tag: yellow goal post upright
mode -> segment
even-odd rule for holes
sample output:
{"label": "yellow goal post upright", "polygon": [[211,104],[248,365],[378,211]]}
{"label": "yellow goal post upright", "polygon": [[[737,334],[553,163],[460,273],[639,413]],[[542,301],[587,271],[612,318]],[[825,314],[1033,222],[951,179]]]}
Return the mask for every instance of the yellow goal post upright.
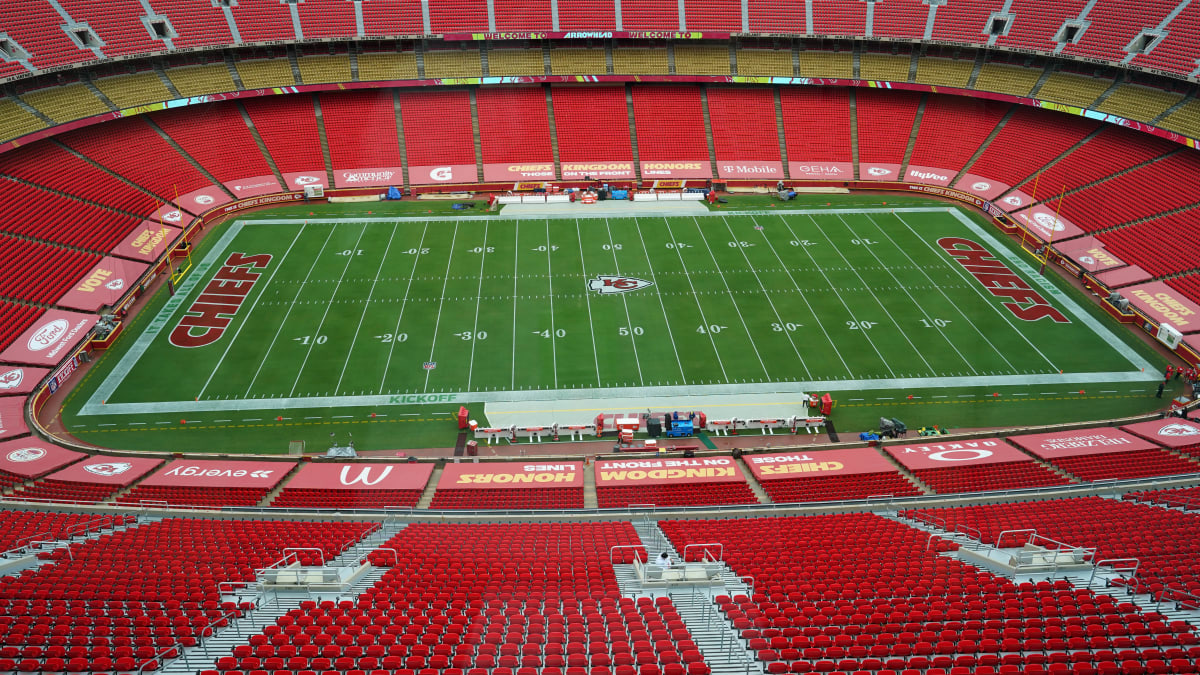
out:
{"label": "yellow goal post upright", "polygon": [[[183,263],[178,269],[175,268],[173,259],[174,257],[175,249],[168,250],[167,255],[167,262],[170,275],[171,286],[173,295],[173,290],[192,267],[192,248],[189,242],[185,240],[182,244],[184,248],[185,255]],[[162,220],[160,208],[159,213],[160,232],[165,239],[168,230]],[[179,205],[178,190],[177,186],[174,186],[176,195],[175,204]]]}

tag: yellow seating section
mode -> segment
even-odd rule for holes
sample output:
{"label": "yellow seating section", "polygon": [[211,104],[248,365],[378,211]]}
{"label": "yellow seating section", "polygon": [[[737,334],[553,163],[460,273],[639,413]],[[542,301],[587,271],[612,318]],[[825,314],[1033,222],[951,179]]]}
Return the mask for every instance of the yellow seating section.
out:
{"label": "yellow seating section", "polygon": [[21,99],[38,110],[57,123],[61,123],[109,112],[109,107],[90,91],[84,84],[72,84],[61,87],[51,87],[21,94]]}
{"label": "yellow seating section", "polygon": [[1166,117],[1158,126],[1181,133],[1193,138],[1200,138],[1200,99],[1194,99],[1186,103]]}
{"label": "yellow seating section", "polygon": [[607,74],[607,60],[604,49],[569,48],[551,49],[551,61],[552,73],[556,75],[595,74]]}
{"label": "yellow seating section", "polygon": [[227,67],[224,63],[216,63],[207,65],[182,67],[165,70],[167,76],[182,95],[188,97],[233,91],[238,90]]}
{"label": "yellow seating section", "polygon": [[358,54],[358,73],[360,81],[375,81],[417,79],[418,75],[415,53],[409,52],[401,53],[391,52],[372,52]]}
{"label": "yellow seating section", "polygon": [[1117,89],[1097,108],[1101,111],[1131,119],[1145,121],[1153,120],[1184,98],[1183,94],[1146,87],[1127,84]]}
{"label": "yellow seating section", "polygon": [[1088,107],[1105,91],[1111,86],[1111,81],[1075,74],[1058,72],[1050,75],[1036,94],[1036,98],[1081,107]]}
{"label": "yellow seating section", "polygon": [[424,52],[424,74],[426,78],[477,78],[482,77],[482,66],[478,50],[473,48],[466,50],[432,50]]}
{"label": "yellow seating section", "polygon": [[169,91],[156,72],[150,71],[127,75],[121,75],[97,79],[92,82],[105,96],[121,109],[169,100],[175,98]]}
{"label": "yellow seating section", "polygon": [[700,45],[676,44],[674,50],[675,70],[677,74],[686,75],[730,75],[731,69],[729,50],[728,46],[722,45]]}
{"label": "yellow seating section", "polygon": [[791,77],[793,73],[792,54],[791,50],[739,49],[736,54],[738,75],[754,77],[759,76]]}
{"label": "yellow seating section", "polygon": [[304,84],[317,84],[341,82],[346,82],[352,80],[349,56],[345,54],[337,55],[320,55],[297,57],[297,64]]}
{"label": "yellow seating section", "polygon": [[0,100],[0,141],[5,141],[45,128],[47,125],[34,115],[23,108],[15,101],[7,98]]}
{"label": "yellow seating section", "polygon": [[292,86],[296,84],[288,58],[276,58],[241,61],[237,61],[235,65],[239,75],[246,89],[256,89],[283,86]]}
{"label": "yellow seating section", "polygon": [[545,68],[542,49],[538,48],[528,49],[499,49],[489,50],[487,55],[490,76],[540,76],[545,74]]}
{"label": "yellow seating section", "polygon": [[984,63],[976,80],[975,88],[980,90],[1008,94],[1018,96],[1028,96],[1042,74],[1043,70],[1011,65]]}
{"label": "yellow seating section", "polygon": [[860,57],[860,78],[866,80],[878,80],[902,82],[908,81],[911,58],[909,55],[901,55],[862,53]]}
{"label": "yellow seating section", "polygon": [[666,49],[634,48],[613,48],[613,69],[615,74],[668,74],[668,61]]}
{"label": "yellow seating section", "polygon": [[799,59],[800,75],[806,77],[816,77],[850,79],[854,78],[853,69],[853,55],[849,52],[830,52],[805,50],[799,53]]}
{"label": "yellow seating section", "polygon": [[974,61],[926,57],[919,59],[915,81],[926,84],[960,88],[966,88],[974,67]]}

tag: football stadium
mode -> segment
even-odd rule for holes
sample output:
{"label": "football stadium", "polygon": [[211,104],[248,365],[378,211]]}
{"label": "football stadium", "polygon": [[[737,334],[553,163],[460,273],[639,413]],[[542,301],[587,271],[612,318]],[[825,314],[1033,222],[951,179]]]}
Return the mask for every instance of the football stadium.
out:
{"label": "football stadium", "polygon": [[676,0],[11,0],[0,10],[0,673],[260,675],[1151,675],[1200,672],[1200,55],[1200,5],[1190,0]]}

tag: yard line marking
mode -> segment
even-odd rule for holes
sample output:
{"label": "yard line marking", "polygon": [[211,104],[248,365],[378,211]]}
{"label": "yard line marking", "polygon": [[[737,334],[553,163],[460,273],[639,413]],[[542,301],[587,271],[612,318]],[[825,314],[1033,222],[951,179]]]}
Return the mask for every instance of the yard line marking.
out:
{"label": "yard line marking", "polygon": [[131,426],[144,425],[147,423],[143,422],[129,422],[128,424]]}
{"label": "yard line marking", "polygon": [[1026,393],[1013,393],[1012,396],[1028,396],[1028,394]]}
{"label": "yard line marking", "polygon": [[520,244],[519,241],[519,229],[520,219],[517,218],[514,229],[514,256],[513,279],[513,310],[512,333],[512,348],[510,390],[515,390],[515,378],[517,355],[516,338],[518,295],[518,277]]}
{"label": "yard line marking", "polygon": [[[1060,369],[1014,324],[1004,312],[985,295],[982,288],[972,282],[961,265],[950,266],[961,279],[989,306],[1031,347],[1050,365],[1051,370],[1056,371]],[[900,215],[895,216],[912,232],[914,236],[923,243],[937,255],[937,250],[926,240],[919,235]],[[995,249],[1002,248],[993,240],[988,243]],[[1001,250],[993,250],[996,255],[1001,255]],[[978,233],[973,228],[972,231]]]}
{"label": "yard line marking", "polygon": [[[592,343],[597,385],[598,387],[602,386],[598,360],[598,351],[596,342],[595,329],[591,309],[592,293],[585,293],[585,306],[587,310]],[[579,226],[579,219],[575,218],[575,226],[580,254],[581,268],[585,282],[589,279],[586,267],[586,262],[583,251],[581,230]]]}
{"label": "yard line marking", "polygon": [[420,240],[417,246],[413,264],[405,291],[400,310],[390,344],[387,357],[381,378],[379,389],[379,393],[382,393],[387,374],[397,341],[400,327],[407,305],[409,293],[415,277],[415,273],[424,249],[423,244],[429,225],[428,220],[423,228]]}
{"label": "yard line marking", "polygon": [[[433,362],[436,349],[438,329],[439,329],[442,310],[444,306],[446,290],[448,286],[449,274],[451,268],[459,225],[456,223],[452,238],[448,259],[443,282],[443,286],[433,333],[433,337],[428,361]],[[425,382],[423,391],[428,392],[429,380],[432,370],[425,369]],[[472,341],[476,336],[472,335]]]}
{"label": "yard line marking", "polygon": [[260,361],[259,365],[246,390],[244,396],[249,397],[254,384],[270,354],[290,314],[313,271],[321,259],[321,255],[324,251],[337,228],[336,223],[330,230],[321,248],[313,258],[313,262],[305,278],[298,286],[295,294],[285,313],[283,318],[272,339],[264,356]]}
{"label": "yard line marking", "polygon": [[549,226],[550,219],[545,219],[546,243],[548,283],[548,290],[550,302],[550,337],[552,345],[552,363],[554,375],[554,386],[558,389],[557,358],[555,324],[554,318],[553,295],[551,248]]}
{"label": "yard line marking", "polygon": [[[640,361],[637,349],[636,338],[632,329],[633,325],[628,306],[628,299],[623,293],[621,296],[625,311],[627,321],[626,325],[630,327],[629,334],[635,359],[635,367],[637,368],[640,383],[644,385],[644,377],[640,365]],[[609,219],[605,218],[604,220],[609,242],[610,251],[612,254],[616,275],[620,275],[620,267],[617,258]]]}
{"label": "yard line marking", "polygon": [[231,338],[227,341],[225,349],[196,397],[201,398],[238,337],[241,331],[248,322],[258,304],[278,271],[283,265],[295,244],[303,233],[308,224],[303,224],[281,258],[272,270],[265,283],[246,313],[242,315],[242,319]]}
{"label": "yard line marking", "polygon": [[[875,252],[872,247],[868,245],[863,245],[875,260],[880,263],[882,269],[888,272],[889,274],[899,287],[925,317],[947,343],[958,355],[973,373],[978,374],[978,370],[950,339],[946,334],[942,327],[937,325],[936,321],[933,316],[929,314],[924,303],[917,301],[896,275],[894,270],[885,264],[883,260]],[[896,250],[895,243],[875,222],[870,216],[870,214],[864,214],[876,229],[880,231],[893,245],[893,250]],[[841,215],[837,217],[843,224],[853,237],[861,241],[862,237],[855,232],[849,225]],[[908,256],[907,251],[901,251],[906,257],[916,268],[916,264],[912,258]],[[922,273],[932,285],[932,279],[922,270]],[[1011,369],[1011,362],[1008,364]],[[943,291],[943,297],[946,297]],[[966,320],[971,323],[969,319]]]}
{"label": "yard line marking", "polygon": [[[900,334],[929,370],[931,374],[936,376],[937,372],[912,342],[905,331],[901,328],[900,324],[877,296],[858,270],[853,266],[841,251],[839,247],[835,246],[823,229],[818,226],[816,228],[847,265],[849,270],[857,277],[871,296],[887,316]],[[816,220],[810,217],[816,226]]]}
{"label": "yard line marking", "polygon": [[309,358],[317,342],[317,336],[320,335],[330,309],[335,302],[341,283],[352,262],[354,257],[353,253],[357,248],[368,226],[364,226],[362,229],[351,250],[351,255],[347,255],[347,260],[338,282],[335,286],[332,294],[326,305],[316,331],[298,371],[291,390],[290,389],[289,396],[293,395]]}
{"label": "yard line marking", "polygon": [[[692,282],[690,274],[677,245],[674,250],[679,258],[684,275],[687,280],[702,320],[705,326],[710,325],[707,319],[699,300],[699,296],[696,291]],[[723,379],[728,383],[729,379],[722,360],[711,331],[706,330],[706,334],[710,337],[710,342],[722,373]],[[667,217],[663,217],[665,227],[671,240],[676,241]]]}
{"label": "yard line marking", "polygon": [[[797,292],[814,318],[815,322],[828,341],[849,375],[854,375],[838,349],[835,342],[825,329],[824,322],[821,321],[804,292],[799,286],[788,267],[763,230],[758,230],[759,234],[780,263],[782,271],[788,276]],[[758,221],[752,216],[752,220],[757,227]]]}
{"label": "yard line marking", "polygon": [[393,224],[393,229],[388,241],[370,289],[361,315],[347,353],[339,378],[334,389],[334,395],[338,393],[346,372],[350,358],[357,341],[364,320],[370,308],[370,302],[378,283],[380,274],[387,260],[388,254],[398,228],[399,222]]}
{"label": "yard line marking", "polygon": [[[749,269],[755,278],[763,292],[763,297],[766,299],[774,314],[782,326],[786,322],[781,316],[770,297],[770,295],[750,260],[744,248],[738,246],[738,248],[746,262]],[[791,345],[805,371],[806,377],[811,378],[811,373],[797,347],[789,331],[785,329],[784,334]],[[722,220],[731,236],[732,240],[736,241],[737,237],[734,233],[726,218],[722,215]],[[751,336],[751,342],[753,345],[754,341]],[[728,290],[728,285],[726,282],[726,287]],[[748,337],[749,336],[749,332],[747,328]],[[706,242],[706,248],[708,245],[706,240]],[[768,380],[770,377],[768,373]]]}
{"label": "yard line marking", "polygon": [[[681,359],[673,334],[663,299],[660,286],[656,277],[648,252],[638,219],[634,218],[634,225],[638,235],[647,264],[648,274],[654,284],[655,293],[659,299],[662,315],[667,332],[678,366],[683,384],[688,384],[686,375],[682,366]],[[632,325],[629,330],[632,332]]]}
{"label": "yard line marking", "polygon": [[482,249],[480,257],[480,263],[479,282],[477,290],[476,305],[472,333],[471,348],[468,373],[467,390],[470,390],[473,376],[473,365],[478,332],[478,321],[484,275],[483,275],[487,252],[488,221],[484,222],[484,236]]}
{"label": "yard line marking", "polygon": [[[801,248],[812,263],[814,269],[818,271],[825,280],[827,287],[832,288],[850,319],[855,319],[855,315],[844,298],[830,280],[824,269],[820,267],[812,253],[808,251],[808,247],[801,246]],[[895,373],[874,343],[867,331],[860,330],[864,338],[876,353],[883,365],[888,371],[894,379]],[[790,224],[780,215],[780,219],[791,235],[793,239],[800,239],[795,233]],[[819,224],[809,216],[817,230],[820,230]]]}

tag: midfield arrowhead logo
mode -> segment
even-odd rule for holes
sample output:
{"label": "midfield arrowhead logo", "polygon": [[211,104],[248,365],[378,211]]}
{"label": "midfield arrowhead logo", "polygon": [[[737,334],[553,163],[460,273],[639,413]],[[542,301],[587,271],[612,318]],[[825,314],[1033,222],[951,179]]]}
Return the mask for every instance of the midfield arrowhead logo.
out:
{"label": "midfield arrowhead logo", "polygon": [[630,292],[646,288],[655,285],[650,281],[636,278],[610,275],[598,275],[597,278],[588,281],[587,288],[600,294],[612,294]]}
{"label": "midfield arrowhead logo", "polygon": [[1158,434],[1164,436],[1189,436],[1200,435],[1200,431],[1191,426],[1178,423],[1173,423],[1166,425],[1159,429]]}
{"label": "midfield arrowhead logo", "polygon": [[84,470],[97,475],[109,477],[118,475],[124,473],[132,468],[132,464],[125,462],[112,462],[83,466]]}

